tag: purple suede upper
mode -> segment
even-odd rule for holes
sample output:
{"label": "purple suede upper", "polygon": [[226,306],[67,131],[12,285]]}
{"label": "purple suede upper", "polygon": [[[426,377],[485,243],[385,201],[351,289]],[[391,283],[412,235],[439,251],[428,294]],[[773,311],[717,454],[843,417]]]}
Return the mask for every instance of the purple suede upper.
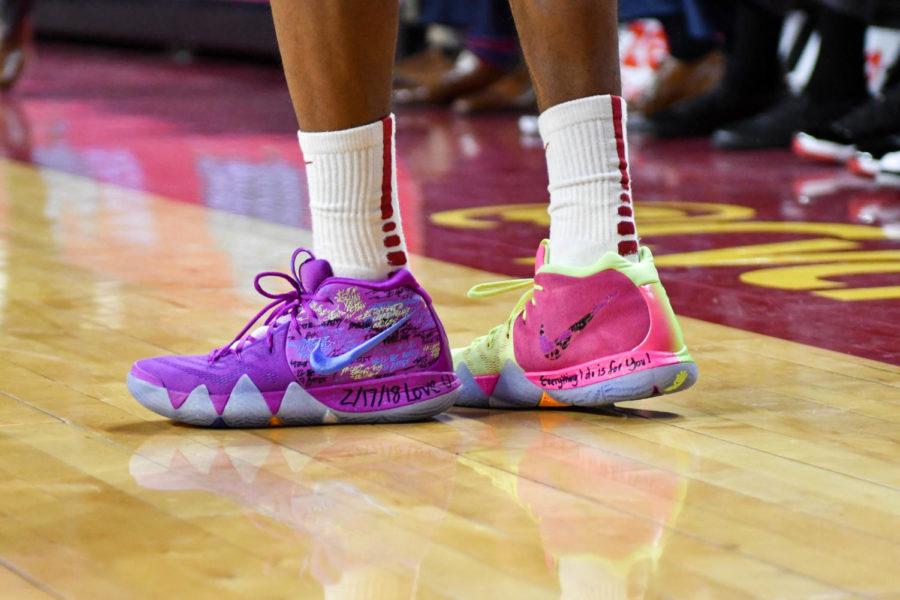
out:
{"label": "purple suede upper", "polygon": [[[287,359],[298,382],[305,386],[327,385],[418,370],[452,371],[445,332],[430,305],[429,299],[408,270],[403,269],[383,281],[364,281],[333,277],[323,282],[309,304],[315,314],[300,319],[300,332],[290,328],[286,347]],[[333,375],[321,376],[310,367],[308,359],[317,342],[328,356],[336,356],[358,345],[407,315],[409,319],[404,326],[349,367]]]}
{"label": "purple suede upper", "polygon": [[[309,259],[293,276],[303,290],[302,300],[296,300],[295,318],[285,313],[271,329],[271,349],[265,334],[259,340],[251,338],[236,351],[223,352],[213,360],[212,355],[159,357],[139,361],[134,365],[133,375],[172,391],[187,393],[204,384],[211,395],[229,394],[242,376],[246,374],[261,392],[282,391],[294,380],[306,388],[331,385],[416,371],[453,371],[446,335],[431,306],[430,299],[408,270],[398,271],[386,280],[377,282],[333,277],[330,265],[325,260]],[[308,363],[309,354],[318,342],[327,356],[337,356],[383,331],[407,315],[408,319],[398,330],[344,368],[330,375],[318,374]]]}
{"label": "purple suede upper", "polygon": [[136,375],[149,381],[145,374],[157,379],[150,382],[168,389],[188,393],[201,384],[206,385],[210,394],[229,394],[242,375],[247,374],[261,392],[284,390],[294,378],[284,357],[284,343],[287,324],[277,327],[272,355],[265,340],[256,341],[249,345],[239,354],[228,354],[211,363],[208,355],[182,356],[166,356],[141,360],[135,363]]}

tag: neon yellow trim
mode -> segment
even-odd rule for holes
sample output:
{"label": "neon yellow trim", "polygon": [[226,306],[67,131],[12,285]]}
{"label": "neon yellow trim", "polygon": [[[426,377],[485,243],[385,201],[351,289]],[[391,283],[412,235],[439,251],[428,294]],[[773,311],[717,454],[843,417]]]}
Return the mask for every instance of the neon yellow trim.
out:
{"label": "neon yellow trim", "polygon": [[653,259],[652,253],[647,246],[641,246],[638,262],[633,262],[613,252],[608,252],[602,256],[594,263],[586,267],[571,267],[560,265],[545,264],[539,271],[540,273],[557,274],[578,277],[584,277],[593,275],[603,270],[614,269],[625,275],[636,285],[640,286],[659,282],[659,277]]}
{"label": "neon yellow trim", "polygon": [[475,285],[468,291],[467,296],[474,299],[481,299],[533,286],[533,279],[528,279],[517,279],[483,283]]}

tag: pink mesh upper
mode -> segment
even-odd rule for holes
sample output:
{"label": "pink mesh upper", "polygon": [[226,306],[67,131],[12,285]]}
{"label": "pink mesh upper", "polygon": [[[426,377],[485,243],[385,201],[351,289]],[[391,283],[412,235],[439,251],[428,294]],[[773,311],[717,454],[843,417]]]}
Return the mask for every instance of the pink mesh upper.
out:
{"label": "pink mesh upper", "polygon": [[520,315],[513,327],[516,362],[527,371],[547,371],[580,365],[598,357],[632,350],[644,340],[650,328],[650,316],[648,307],[639,289],[625,275],[610,269],[582,278],[556,274],[538,274],[534,281],[544,289],[535,293],[535,306],[529,303],[526,308],[526,320]]}

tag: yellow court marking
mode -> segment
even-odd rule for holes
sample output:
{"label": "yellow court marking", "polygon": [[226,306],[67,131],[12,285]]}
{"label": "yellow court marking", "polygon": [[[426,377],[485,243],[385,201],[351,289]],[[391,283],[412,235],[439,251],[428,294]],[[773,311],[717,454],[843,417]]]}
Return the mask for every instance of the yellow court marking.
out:
{"label": "yellow court marking", "polygon": [[[850,288],[825,278],[873,273],[896,273],[900,249],[866,248],[865,242],[884,240],[888,234],[881,226],[841,223],[786,221],[755,221],[755,209],[743,205],[669,201],[640,204],[636,208],[643,236],[661,236],[736,233],[767,235],[790,234],[820,237],[681,252],[655,257],[658,267],[717,267],[736,266],[751,269],[741,274],[741,281],[750,285],[808,293],[846,302],[869,300],[890,300],[898,298],[898,286]],[[506,223],[526,223],[540,227],[549,227],[549,216],[543,204],[509,204],[447,210],[430,216],[433,223],[450,228],[483,230],[497,228]],[[520,264],[532,264],[532,257],[524,257],[515,261]],[[846,287],[840,291],[827,288]],[[799,265],[779,267],[774,265]]]}
{"label": "yellow court marking", "polygon": [[[430,422],[403,425],[207,430],[174,425],[140,407],[125,390],[124,375],[134,359],[165,353],[202,353],[227,341],[262,303],[250,290],[254,273],[282,268],[295,245],[309,244],[308,232],[176,202],[90,180],[0,161],[0,574],[0,589],[17,597],[123,598],[471,597],[530,598],[587,597],[891,597],[900,595],[900,463],[896,460],[900,419],[900,369],[884,364],[690,319],[682,325],[701,374],[690,391],[621,406],[616,412],[453,410]],[[482,334],[509,314],[508,299],[497,297],[472,304],[463,291],[497,275],[415,256],[411,267],[432,295],[456,346]],[[697,206],[690,210],[739,221],[745,213],[730,215]]]}

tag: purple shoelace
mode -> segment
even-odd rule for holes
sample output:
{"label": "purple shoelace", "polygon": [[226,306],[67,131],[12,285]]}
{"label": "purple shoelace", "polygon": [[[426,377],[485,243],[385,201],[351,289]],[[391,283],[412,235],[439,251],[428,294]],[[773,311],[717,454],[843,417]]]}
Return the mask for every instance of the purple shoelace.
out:
{"label": "purple shoelace", "polygon": [[[308,305],[309,291],[304,289],[300,269],[309,261],[315,258],[310,250],[300,247],[293,252],[290,264],[290,274],[276,271],[259,272],[254,278],[254,287],[258,293],[273,300],[259,311],[228,344],[211,352],[208,358],[210,364],[232,352],[239,355],[244,347],[258,340],[251,335],[246,335],[251,329],[267,312],[271,312],[263,323],[266,328],[266,340],[270,354],[273,349],[275,323],[283,316],[288,315],[292,325],[299,335],[300,331],[297,315],[301,310],[312,312]],[[286,280],[293,289],[283,293],[273,293],[264,289],[261,282],[268,276]],[[305,253],[307,257],[298,267],[297,258]]]}

